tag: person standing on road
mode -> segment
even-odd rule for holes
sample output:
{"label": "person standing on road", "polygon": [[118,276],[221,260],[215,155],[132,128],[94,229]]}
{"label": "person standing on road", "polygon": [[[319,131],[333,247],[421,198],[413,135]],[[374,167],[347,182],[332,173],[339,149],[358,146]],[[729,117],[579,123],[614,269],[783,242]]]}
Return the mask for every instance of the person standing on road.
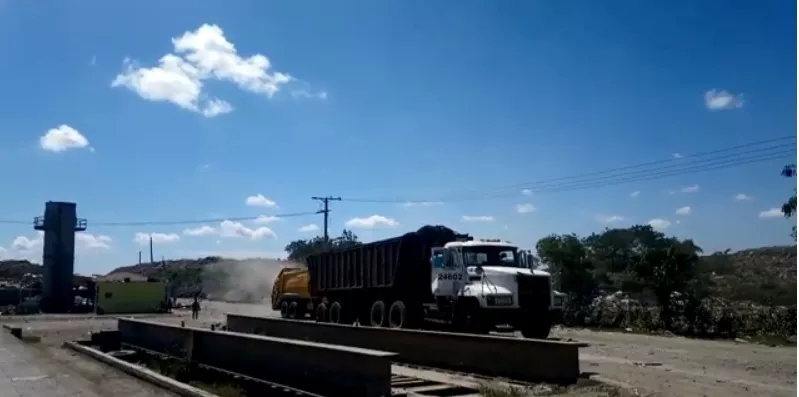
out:
{"label": "person standing on road", "polygon": [[195,296],[194,300],[191,307],[192,309],[192,319],[198,319],[199,315],[200,308],[200,304],[197,297]]}

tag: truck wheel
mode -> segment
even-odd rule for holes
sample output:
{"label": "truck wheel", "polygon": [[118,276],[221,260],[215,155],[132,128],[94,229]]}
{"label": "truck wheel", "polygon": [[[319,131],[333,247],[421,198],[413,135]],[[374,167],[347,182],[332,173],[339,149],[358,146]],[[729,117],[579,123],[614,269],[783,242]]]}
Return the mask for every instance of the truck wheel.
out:
{"label": "truck wheel", "polygon": [[540,319],[531,321],[523,326],[521,330],[522,335],[526,338],[539,339],[545,339],[549,336],[551,329],[551,320],[547,319]]}
{"label": "truck wheel", "polygon": [[370,310],[370,325],[374,327],[382,327],[385,323],[386,312],[385,307],[385,302],[378,300],[373,303]]}
{"label": "truck wheel", "polygon": [[341,323],[342,317],[342,305],[337,301],[332,303],[329,310],[329,319],[331,323],[335,323],[337,324]]}
{"label": "truck wheel", "polygon": [[296,302],[291,302],[293,303],[289,304],[288,311],[288,318],[294,319],[298,318],[297,313],[298,315],[298,303]]}
{"label": "truck wheel", "polygon": [[328,318],[328,312],[327,305],[323,303],[321,303],[317,306],[316,311],[316,321],[319,322],[327,322]]}
{"label": "truck wheel", "polygon": [[283,303],[282,301],[280,308],[280,312],[281,318],[287,318],[288,316],[288,310],[289,306],[288,302],[284,301]]}
{"label": "truck wheel", "polygon": [[390,328],[403,328],[407,326],[406,319],[406,305],[400,300],[396,301],[390,306],[388,316],[388,324]]}
{"label": "truck wheel", "polygon": [[453,323],[457,332],[461,332],[475,334],[488,334],[492,327],[482,318],[479,304],[475,301],[464,301],[466,302],[456,304]]}

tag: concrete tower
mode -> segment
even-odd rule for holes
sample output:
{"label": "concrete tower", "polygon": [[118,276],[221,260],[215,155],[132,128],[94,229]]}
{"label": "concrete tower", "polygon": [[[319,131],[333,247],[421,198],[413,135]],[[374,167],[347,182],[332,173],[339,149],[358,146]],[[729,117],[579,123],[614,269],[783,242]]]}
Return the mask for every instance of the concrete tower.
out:
{"label": "concrete tower", "polygon": [[43,311],[50,313],[67,313],[74,306],[73,285],[75,232],[86,230],[87,224],[86,219],[78,219],[76,215],[76,204],[67,202],[47,202],[44,215],[34,219],[34,229],[44,231],[42,296],[41,307]]}

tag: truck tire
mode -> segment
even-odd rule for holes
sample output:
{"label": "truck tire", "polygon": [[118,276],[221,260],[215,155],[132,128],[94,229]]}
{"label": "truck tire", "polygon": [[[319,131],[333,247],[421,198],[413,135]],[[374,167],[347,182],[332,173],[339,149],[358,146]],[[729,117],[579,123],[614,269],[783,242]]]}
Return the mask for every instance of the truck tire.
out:
{"label": "truck tire", "polygon": [[370,313],[369,317],[370,321],[370,325],[374,327],[382,327],[385,323],[386,317],[386,313],[385,302],[378,300],[373,303],[370,309]]}
{"label": "truck tire", "polygon": [[464,301],[459,301],[456,305],[454,313],[454,319],[453,323],[455,327],[456,332],[460,332],[474,334],[488,334],[494,326],[487,324],[481,315],[481,310],[478,302],[473,300],[466,300]]}
{"label": "truck tire", "polygon": [[522,335],[526,338],[537,339],[547,339],[550,333],[551,329],[551,320],[548,318],[540,318],[538,319],[524,324],[521,330]]}
{"label": "truck tire", "polygon": [[315,316],[316,322],[327,322],[328,318],[328,309],[326,304],[325,303],[321,303],[316,307]]}
{"label": "truck tire", "polygon": [[281,303],[280,308],[280,314],[281,318],[288,318],[288,313],[289,303],[285,301]]}
{"label": "truck tire", "polygon": [[294,319],[298,318],[298,306],[299,306],[297,302],[293,302],[289,304],[288,311],[288,318]]}
{"label": "truck tire", "polygon": [[407,328],[407,311],[404,302],[397,300],[390,306],[388,314],[388,326],[391,328]]}
{"label": "truck tire", "polygon": [[337,301],[332,303],[330,307],[328,316],[330,322],[338,324],[342,322],[342,305]]}

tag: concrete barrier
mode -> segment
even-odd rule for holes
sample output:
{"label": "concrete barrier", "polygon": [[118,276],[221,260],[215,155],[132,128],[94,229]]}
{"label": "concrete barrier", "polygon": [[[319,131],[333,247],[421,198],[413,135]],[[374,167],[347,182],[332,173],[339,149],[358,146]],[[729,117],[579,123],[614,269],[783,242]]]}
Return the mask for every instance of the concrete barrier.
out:
{"label": "concrete barrier", "polygon": [[578,349],[587,345],[581,343],[475,335],[427,331],[362,327],[230,314],[226,314],[228,331],[304,340],[395,352],[399,354],[394,361],[475,373],[482,375],[507,378],[524,381],[569,384],[576,382],[580,374]]}
{"label": "concrete barrier", "polygon": [[391,360],[397,354],[346,346],[338,346],[258,335],[245,335],[236,333],[178,326],[133,319],[119,319],[118,326],[120,342],[177,357],[183,357],[189,361],[241,374],[298,389],[327,396],[362,396],[366,397],[389,396],[391,392]]}

